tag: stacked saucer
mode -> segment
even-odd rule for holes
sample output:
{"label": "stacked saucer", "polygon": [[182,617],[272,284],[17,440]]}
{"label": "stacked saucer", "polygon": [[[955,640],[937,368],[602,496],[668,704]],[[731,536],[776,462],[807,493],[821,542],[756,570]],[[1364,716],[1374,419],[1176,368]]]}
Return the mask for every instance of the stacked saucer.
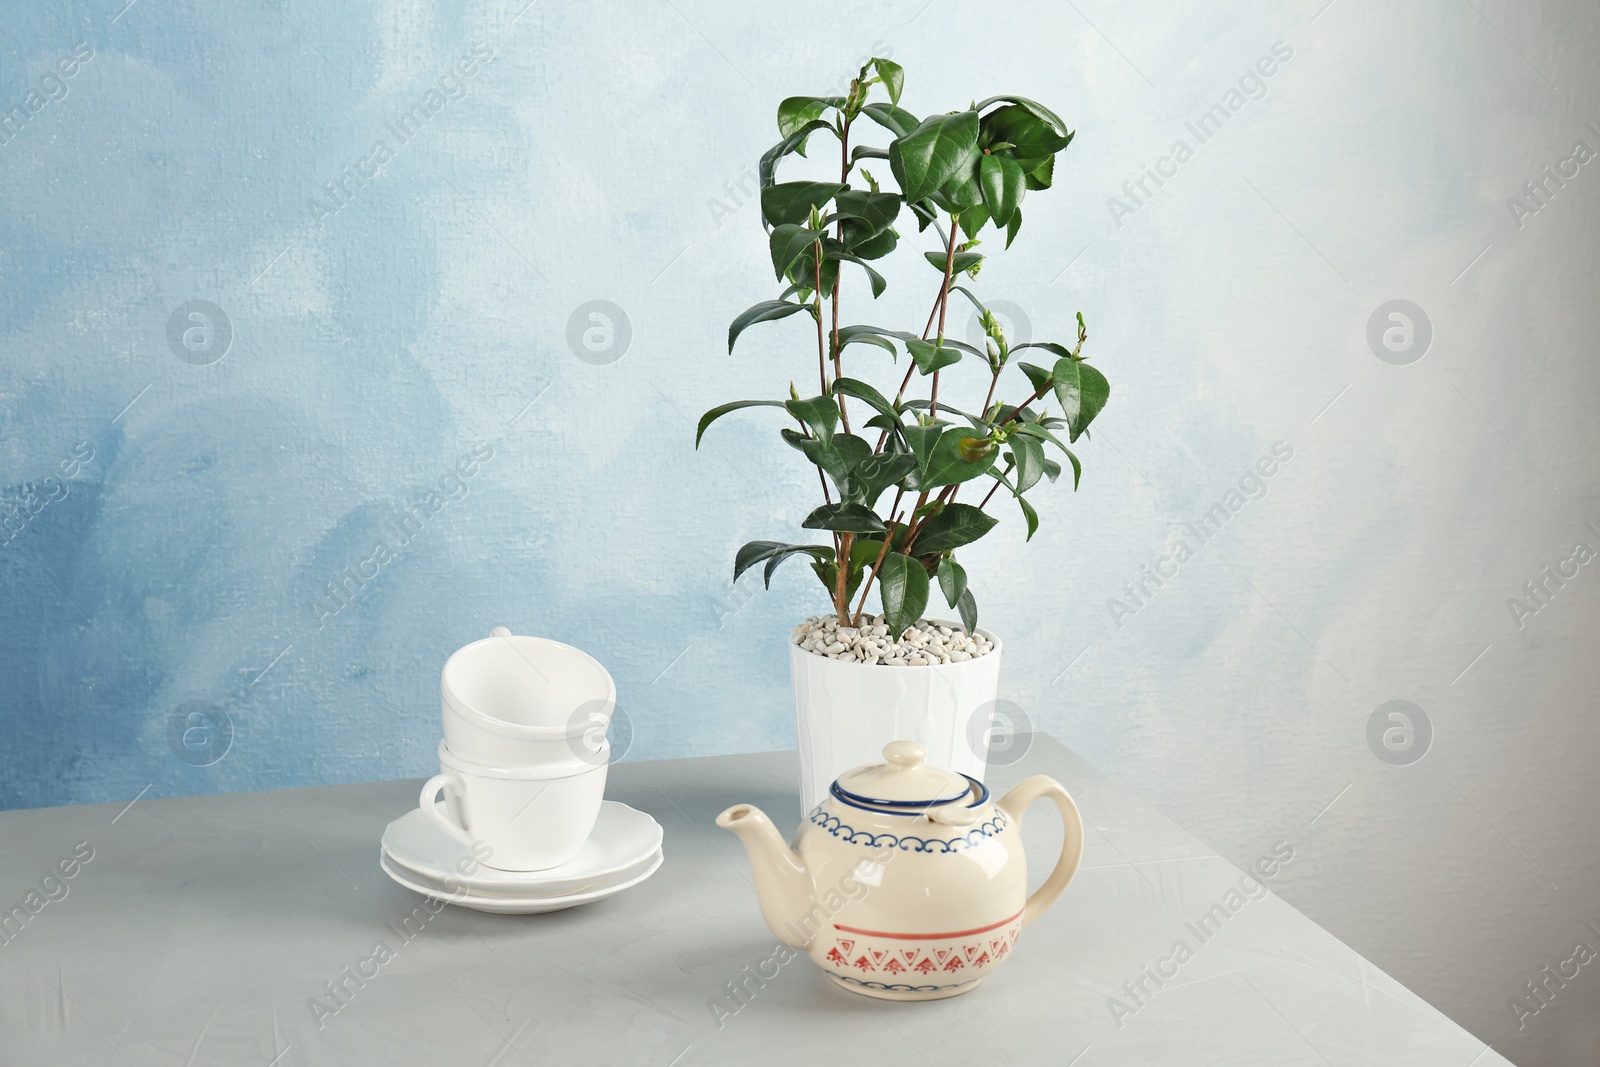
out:
{"label": "stacked saucer", "polygon": [[603,899],[643,882],[663,863],[661,827],[648,815],[616,801],[604,801],[592,832],[573,858],[558,866],[535,872],[506,871],[484,865],[467,846],[442,831],[417,808],[389,824],[382,837],[380,862],[386,874],[396,882],[416,892],[480,911],[502,914],[531,914],[561,910]]}
{"label": "stacked saucer", "polygon": [[489,637],[461,648],[446,661],[441,680],[444,738],[438,749],[440,772],[423,786],[417,808],[389,825],[383,835],[379,862],[389,878],[414,891],[481,911],[518,915],[559,910],[613,895],[648,878],[662,863],[662,830],[649,815],[603,797],[611,753],[605,734],[615,707],[615,683],[598,661],[569,645],[495,628]]}

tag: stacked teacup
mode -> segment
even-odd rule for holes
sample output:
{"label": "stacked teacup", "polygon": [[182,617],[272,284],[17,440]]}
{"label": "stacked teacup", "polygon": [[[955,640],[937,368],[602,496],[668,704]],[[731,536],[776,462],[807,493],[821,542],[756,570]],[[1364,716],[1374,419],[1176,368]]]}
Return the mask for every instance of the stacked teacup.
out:
{"label": "stacked teacup", "polygon": [[[614,682],[600,662],[578,649],[549,639],[516,635],[499,626],[487,638],[464,646],[447,660],[441,676],[443,738],[438,749],[440,772],[422,787],[418,811],[392,823],[383,840],[384,869],[397,881],[428,893],[443,886],[453,901],[483,910],[543,912],[608,895],[649,876],[660,863],[660,829],[649,816],[603,798],[611,753],[605,734],[616,706]],[[528,904],[523,909],[505,906],[515,899]],[[420,874],[421,887],[405,879]]]}

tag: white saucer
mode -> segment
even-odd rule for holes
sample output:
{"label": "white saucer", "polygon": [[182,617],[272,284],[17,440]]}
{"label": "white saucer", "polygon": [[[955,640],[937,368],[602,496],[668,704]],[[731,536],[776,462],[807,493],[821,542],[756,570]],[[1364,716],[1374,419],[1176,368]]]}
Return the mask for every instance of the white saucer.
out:
{"label": "white saucer", "polygon": [[574,858],[557,867],[535,872],[504,871],[477,863],[466,846],[444,833],[417,808],[389,824],[382,837],[381,852],[399,872],[449,895],[446,885],[457,888],[464,886],[476,895],[524,899],[542,899],[566,893],[598,891],[616,883],[631,882],[661,848],[663,829],[648,815],[617,801],[604,801],[593,831]]}
{"label": "white saucer", "polygon": [[[492,890],[466,884],[468,879],[459,877],[437,878],[409,867],[384,849],[380,849],[380,859],[402,877],[427,887],[434,896],[447,897],[470,893],[474,898],[504,900],[542,900],[604,891],[615,885],[632,882],[662,856],[662,850],[658,847],[635,862],[619,869],[579,881],[566,880],[554,885],[543,883],[509,883],[498,885]],[[495,875],[517,873],[495,871]],[[481,883],[483,878],[472,879]]]}
{"label": "white saucer", "polygon": [[469,890],[464,893],[451,891],[414,880],[390,861],[386,855],[380,857],[380,864],[385,873],[398,884],[417,893],[485,913],[514,915],[547,913],[563,910],[603,899],[627,889],[645,880],[661,866],[664,856],[658,849],[642,873],[627,881],[621,882],[596,891],[534,898],[503,897],[482,895]]}

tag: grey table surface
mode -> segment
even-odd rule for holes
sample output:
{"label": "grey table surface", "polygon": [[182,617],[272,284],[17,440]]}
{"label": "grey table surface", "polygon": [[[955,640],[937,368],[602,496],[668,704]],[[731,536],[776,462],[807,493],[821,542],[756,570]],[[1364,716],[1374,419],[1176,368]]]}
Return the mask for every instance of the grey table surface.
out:
{"label": "grey table surface", "polygon": [[[0,1064],[293,1066],[305,1064],[635,1064],[808,1063],[1139,1065],[1424,1065],[1486,1067],[1507,1061],[1277,897],[1241,880],[1242,872],[1055,741],[1039,734],[1017,764],[991,770],[990,785],[1003,787],[1033,772],[1054,775],[1075,795],[1088,827],[1082,871],[1052,911],[1026,930],[1008,963],[972,994],[923,1004],[881,1003],[837,989],[803,957],[772,965],[776,941],[760,919],[743,848],[712,820],[729,803],[756,802],[783,827],[799,823],[793,752],[621,764],[613,768],[607,795],[652,814],[665,828],[665,865],[648,881],[611,899],[555,914],[501,917],[447,906],[407,939],[398,931],[423,899],[388,880],[377,864],[382,828],[415,804],[419,782],[401,781],[0,813],[0,914],[24,909],[0,942]],[[1023,824],[1034,884],[1049,870],[1060,842],[1060,819],[1048,805],[1036,805]],[[312,1003],[382,943],[387,959],[330,1014]],[[1262,847],[1292,851],[1298,830]]]}

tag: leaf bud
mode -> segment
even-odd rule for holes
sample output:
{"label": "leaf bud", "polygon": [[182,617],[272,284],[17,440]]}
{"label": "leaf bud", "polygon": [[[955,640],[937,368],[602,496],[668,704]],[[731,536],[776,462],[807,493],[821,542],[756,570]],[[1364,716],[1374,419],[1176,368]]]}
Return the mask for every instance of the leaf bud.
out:
{"label": "leaf bud", "polygon": [[978,463],[985,459],[994,451],[995,443],[987,438],[962,437],[959,442],[958,449],[962,460],[969,463]]}

